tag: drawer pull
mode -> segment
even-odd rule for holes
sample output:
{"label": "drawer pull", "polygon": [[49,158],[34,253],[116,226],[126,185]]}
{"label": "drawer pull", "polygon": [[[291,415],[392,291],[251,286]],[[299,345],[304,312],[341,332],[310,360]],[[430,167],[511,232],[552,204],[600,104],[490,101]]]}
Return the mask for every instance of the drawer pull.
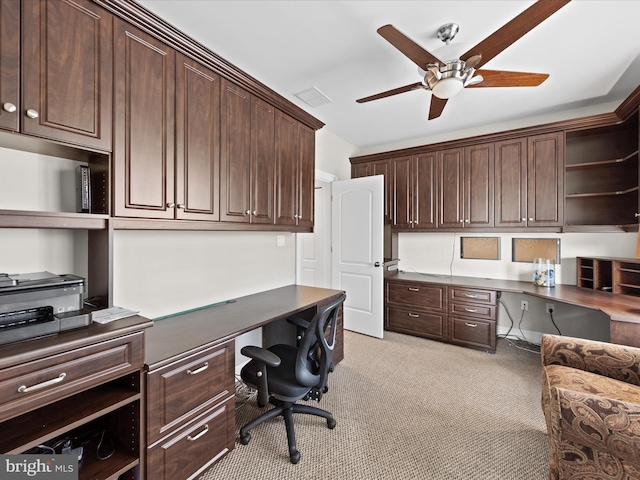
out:
{"label": "drawer pull", "polygon": [[464,310],[468,312],[475,313],[479,310],[476,309],[474,309],[466,308],[465,306]]}
{"label": "drawer pull", "polygon": [[466,326],[474,328],[478,326],[478,325],[474,323],[470,323],[466,322],[465,323]]}
{"label": "drawer pull", "polygon": [[419,290],[419,288],[412,287],[408,287],[408,290],[414,292],[418,292]]}
{"label": "drawer pull", "polygon": [[23,385],[18,388],[18,393],[27,393],[41,389],[58,383],[64,380],[67,374],[63,372],[57,377],[29,387]]}
{"label": "drawer pull", "polygon": [[195,370],[191,370],[189,369],[185,372],[189,375],[195,375],[200,373],[204,371],[208,368],[208,362],[205,362],[204,365],[203,365]]}
{"label": "drawer pull", "polygon": [[464,296],[470,298],[478,298],[479,296],[475,294],[471,294],[465,293]]}
{"label": "drawer pull", "polygon": [[207,423],[204,428],[201,432],[194,436],[189,435],[186,437],[188,441],[195,441],[202,437],[204,435],[209,431],[209,427]]}
{"label": "drawer pull", "polygon": [[419,314],[412,313],[408,313],[409,316],[415,318],[419,318]]}

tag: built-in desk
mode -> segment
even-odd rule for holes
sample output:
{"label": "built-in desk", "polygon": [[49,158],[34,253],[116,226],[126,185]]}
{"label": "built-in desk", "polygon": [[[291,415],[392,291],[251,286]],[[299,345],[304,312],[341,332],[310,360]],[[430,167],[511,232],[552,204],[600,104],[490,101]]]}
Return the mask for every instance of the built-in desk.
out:
{"label": "built-in desk", "polygon": [[[343,291],[294,285],[290,285],[156,320],[145,336],[146,402],[147,439],[146,475],[149,480],[175,480],[193,478],[235,447],[235,350],[234,339],[241,334],[263,327],[263,346],[279,343],[295,343],[295,328],[284,319],[294,314],[311,319],[319,307],[336,299]],[[343,359],[343,340],[342,317],[340,314],[333,357],[334,364]]]}
{"label": "built-in desk", "polygon": [[558,302],[585,307],[601,311],[610,317],[610,342],[640,347],[640,299],[637,297],[581,288],[570,285],[557,285],[553,288],[537,287],[530,282],[459,276],[445,276],[403,272],[398,272],[386,277],[385,281],[396,281],[417,282],[475,289],[481,289],[498,292],[506,292],[530,295]]}

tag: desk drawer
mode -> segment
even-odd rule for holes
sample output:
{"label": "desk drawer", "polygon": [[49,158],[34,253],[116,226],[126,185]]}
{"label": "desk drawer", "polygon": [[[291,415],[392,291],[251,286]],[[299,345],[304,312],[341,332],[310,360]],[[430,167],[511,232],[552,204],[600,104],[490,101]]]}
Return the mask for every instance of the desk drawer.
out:
{"label": "desk drawer", "polygon": [[483,320],[463,318],[449,315],[448,320],[449,342],[469,347],[495,352],[496,346],[496,322],[491,320],[487,321]]}
{"label": "desk drawer", "polygon": [[433,285],[421,283],[399,282],[387,282],[386,287],[386,298],[387,302],[402,306],[419,307],[438,310],[445,310],[446,300],[446,286]]}
{"label": "desk drawer", "polygon": [[489,320],[495,320],[496,316],[496,306],[494,305],[475,304],[469,303],[449,302],[449,313],[471,317]]}
{"label": "desk drawer", "polygon": [[220,404],[207,411],[174,434],[155,445],[147,449],[147,478],[155,480],[184,480],[188,478],[194,478],[234,448],[235,440],[235,397],[232,396]]}
{"label": "desk drawer", "polygon": [[232,341],[205,350],[157,370],[147,374],[147,436],[148,444],[155,442],[171,430],[188,421],[202,410],[218,403],[234,392],[234,342]]}
{"label": "desk drawer", "polygon": [[27,412],[108,381],[142,368],[144,353],[143,331],[110,340],[35,360],[16,366],[0,370],[0,421]]}
{"label": "desk drawer", "polygon": [[417,309],[412,310],[394,307],[387,307],[385,327],[388,330],[441,340],[446,339],[446,315],[440,314]]}
{"label": "desk drawer", "polygon": [[459,302],[467,302],[488,304],[492,305],[496,305],[496,291],[453,286],[449,286],[449,299],[458,301]]}

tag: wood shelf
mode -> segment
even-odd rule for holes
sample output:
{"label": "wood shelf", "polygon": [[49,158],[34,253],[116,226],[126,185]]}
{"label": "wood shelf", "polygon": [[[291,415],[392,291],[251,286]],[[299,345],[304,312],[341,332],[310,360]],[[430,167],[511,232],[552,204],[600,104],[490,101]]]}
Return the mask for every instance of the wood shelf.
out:
{"label": "wood shelf", "polygon": [[79,213],[16,210],[0,209],[0,228],[38,228],[71,229],[100,230],[106,228],[109,216],[105,214],[89,214]]}
{"label": "wood shelf", "polygon": [[638,192],[639,188],[637,186],[625,190],[619,191],[604,192],[582,193],[575,193],[568,194],[564,197],[568,199],[575,198],[598,197],[613,196],[624,195],[635,192]]}
{"label": "wood shelf", "polygon": [[109,413],[140,398],[140,393],[122,385],[113,382],[92,389],[6,421],[2,425],[3,435],[0,439],[0,450],[4,453],[20,453],[60,435],[70,430]]}
{"label": "wood shelf", "polygon": [[565,166],[567,171],[579,169],[586,169],[595,168],[610,167],[630,160],[634,157],[638,155],[639,150],[635,150],[635,151],[626,156],[621,158],[599,161],[586,162],[582,163],[568,164]]}

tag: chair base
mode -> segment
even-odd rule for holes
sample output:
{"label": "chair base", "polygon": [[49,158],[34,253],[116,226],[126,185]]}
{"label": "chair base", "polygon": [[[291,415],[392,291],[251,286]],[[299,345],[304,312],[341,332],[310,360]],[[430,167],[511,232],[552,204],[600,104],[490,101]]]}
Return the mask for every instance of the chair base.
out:
{"label": "chair base", "polygon": [[297,464],[300,459],[300,453],[297,449],[293,419],[293,413],[309,414],[321,417],[327,419],[327,427],[331,429],[335,428],[336,422],[331,413],[316,407],[288,402],[278,402],[273,409],[269,410],[245,425],[240,429],[240,442],[244,445],[248,444],[251,438],[249,431],[268,420],[279,416],[283,416],[286,429],[290,460],[292,464]]}

